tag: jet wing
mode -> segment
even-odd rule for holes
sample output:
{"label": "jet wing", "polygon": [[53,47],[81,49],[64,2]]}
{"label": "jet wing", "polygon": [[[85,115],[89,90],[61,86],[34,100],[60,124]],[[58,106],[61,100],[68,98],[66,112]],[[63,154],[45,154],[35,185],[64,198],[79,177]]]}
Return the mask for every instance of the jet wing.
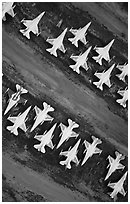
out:
{"label": "jet wing", "polygon": [[99,149],[100,148],[95,148],[94,154],[99,154],[103,151]]}
{"label": "jet wing", "polygon": [[7,119],[11,121],[12,123],[16,123],[15,122],[17,118],[18,117],[8,117]]}
{"label": "jet wing", "polygon": [[27,130],[25,123],[24,123],[18,128],[21,128],[25,133]]}
{"label": "jet wing", "polygon": [[70,136],[71,137],[76,137],[76,138],[80,135],[78,134],[73,131],[72,132]]}
{"label": "jet wing", "polygon": [[50,142],[46,145],[52,149],[54,148],[54,146],[51,140]]}
{"label": "jet wing", "polygon": [[108,187],[111,187],[113,190],[115,187],[116,183],[108,183]]}
{"label": "jet wing", "polygon": [[117,92],[122,96],[124,96],[125,92],[125,90],[121,90]]}
{"label": "jet wing", "polygon": [[110,57],[108,52],[105,56],[104,54],[103,57],[106,61],[110,61]]}
{"label": "jet wing", "polygon": [[51,44],[54,45],[55,39],[49,39],[49,37],[46,41]]}
{"label": "jet wing", "polygon": [[119,163],[117,167],[117,169],[124,169],[126,167],[120,163]]}
{"label": "jet wing", "polygon": [[81,42],[86,45],[87,43],[85,36],[79,40],[81,41]]}
{"label": "jet wing", "polygon": [[87,62],[86,62],[81,66],[87,71],[89,68],[87,64]]}
{"label": "jet wing", "polygon": [[39,116],[39,114],[42,110],[36,106],[34,108],[37,116],[38,114]]}
{"label": "jet wing", "polygon": [[13,9],[11,8],[7,13],[13,17],[15,16]]}
{"label": "jet wing", "polygon": [[26,27],[28,27],[32,24],[32,20],[25,20],[21,21]]}
{"label": "jet wing", "polygon": [[79,163],[79,161],[76,155],[73,160],[73,162],[77,164],[78,166]]}
{"label": "jet wing", "polygon": [[61,152],[60,155],[65,156],[67,156],[69,151],[64,151],[66,152]]}
{"label": "jet wing", "polygon": [[35,35],[38,34],[38,26],[36,25],[33,29],[32,31]]}
{"label": "jet wing", "polygon": [[76,35],[79,30],[75,29],[70,29],[70,32],[74,35]]}
{"label": "jet wing", "polygon": [[64,124],[60,123],[60,125],[59,125],[61,129],[61,130],[63,133],[66,128],[67,128]]}
{"label": "jet wing", "polygon": [[95,76],[100,79],[101,78],[103,73],[94,73]]}
{"label": "jet wing", "polygon": [[108,157],[110,165],[114,162],[114,159],[109,155]]}
{"label": "jet wing", "polygon": [[111,86],[110,79],[108,79],[105,83],[110,89]]}
{"label": "jet wing", "polygon": [[61,44],[61,46],[59,48],[64,54],[66,51],[63,44]]}
{"label": "jet wing", "polygon": [[51,116],[47,114],[45,120],[43,121],[52,121],[53,120],[53,116],[52,118]]}
{"label": "jet wing", "polygon": [[120,192],[124,197],[126,195],[126,191],[125,193],[123,186],[120,191]]}
{"label": "jet wing", "polygon": [[71,55],[70,58],[76,62],[77,62],[78,58],[79,58],[79,56],[75,56]]}
{"label": "jet wing", "polygon": [[43,135],[35,135],[37,136],[33,137],[39,141],[43,140],[42,139]]}

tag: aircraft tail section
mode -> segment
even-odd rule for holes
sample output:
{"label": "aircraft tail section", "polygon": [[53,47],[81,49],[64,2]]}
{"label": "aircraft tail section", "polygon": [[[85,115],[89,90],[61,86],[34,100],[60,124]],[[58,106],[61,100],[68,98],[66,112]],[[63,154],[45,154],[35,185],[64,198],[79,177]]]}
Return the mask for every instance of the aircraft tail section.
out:
{"label": "aircraft tail section", "polygon": [[68,38],[69,41],[77,47],[78,47],[78,41],[76,40],[73,39],[75,38]]}
{"label": "aircraft tail section", "polygon": [[35,146],[34,144],[34,148],[38,150],[39,152],[41,149],[41,145],[40,144],[36,144]]}
{"label": "aircraft tail section", "polygon": [[73,71],[77,72],[79,75],[80,73],[79,67],[75,64],[76,65],[72,65],[68,66],[72,69],[73,69]]}
{"label": "aircraft tail section", "polygon": [[4,15],[2,19],[4,21],[6,21],[6,16]]}
{"label": "aircraft tail section", "polygon": [[26,30],[28,29],[23,29],[25,30],[20,30],[20,31],[23,35],[29,39],[30,39],[30,35],[29,31]]}
{"label": "aircraft tail section", "polygon": [[98,89],[103,90],[103,87],[101,83],[100,84],[100,80],[99,82],[94,82],[92,83],[98,87],[96,88],[100,88]]}
{"label": "aircraft tail section", "polygon": [[61,166],[62,165],[66,165],[66,168],[71,169],[70,161],[69,163],[66,159],[65,161],[60,161]]}
{"label": "aircraft tail section", "polygon": [[102,65],[102,58],[99,54],[98,56],[94,56],[92,57],[95,61],[101,65]]}
{"label": "aircraft tail section", "polygon": [[126,105],[126,101],[125,101],[122,99],[117,99],[116,102],[123,106],[125,109]]}
{"label": "aircraft tail section", "polygon": [[46,52],[47,50],[50,54],[55,56],[56,57],[57,57],[57,53],[55,48],[54,50],[53,47],[51,48],[46,49]]}
{"label": "aircraft tail section", "polygon": [[13,129],[13,126],[8,126],[7,129],[8,130],[12,133],[17,136],[18,134],[17,128]]}
{"label": "aircraft tail section", "polygon": [[54,108],[49,105],[45,102],[43,102],[43,105],[44,109],[48,109],[50,111],[54,111]]}

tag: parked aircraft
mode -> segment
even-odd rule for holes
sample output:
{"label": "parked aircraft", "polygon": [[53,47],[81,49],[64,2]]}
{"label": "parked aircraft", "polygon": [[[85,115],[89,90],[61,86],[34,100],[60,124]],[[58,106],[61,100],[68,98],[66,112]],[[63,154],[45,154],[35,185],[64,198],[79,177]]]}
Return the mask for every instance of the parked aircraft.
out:
{"label": "parked aircraft", "polygon": [[57,49],[58,49],[64,53],[66,52],[65,48],[64,47],[63,42],[65,35],[67,31],[67,27],[58,37],[54,39],[49,39],[49,37],[46,41],[52,45],[53,45],[52,48],[49,48],[45,50],[48,51],[50,54],[55,56],[56,58],[57,56]]}
{"label": "parked aircraft", "polygon": [[97,145],[102,143],[102,141],[94,136],[92,136],[93,141],[92,144],[85,140],[84,142],[85,146],[86,150],[85,148],[84,154],[86,152],[85,156],[82,162],[81,166],[84,165],[87,160],[91,157],[92,157],[93,154],[102,154],[100,153],[103,151],[96,147]]}
{"label": "parked aircraft", "polygon": [[62,131],[60,135],[61,138],[57,146],[57,150],[63,143],[63,142],[67,140],[71,137],[76,137],[77,138],[79,134],[75,133],[73,130],[74,128],[78,128],[79,126],[79,125],[70,119],[68,119],[69,126],[68,127],[61,123],[60,124],[61,131]]}
{"label": "parked aircraft", "polygon": [[117,99],[116,102],[123,106],[125,108],[126,107],[126,103],[128,99],[128,89],[127,88],[124,90],[120,90],[116,93],[118,93],[122,96],[124,97],[121,99]]}
{"label": "parked aircraft", "polygon": [[128,76],[128,64],[123,64],[125,65],[117,65],[117,67],[115,68],[117,68],[121,71],[123,72],[120,74],[115,75],[121,80],[124,82],[125,82],[125,77]]}
{"label": "parked aircraft", "polygon": [[15,15],[13,9],[15,8],[15,4],[13,7],[14,2],[3,2],[2,5],[2,20],[5,21],[6,21],[6,16],[5,15],[7,12],[10,16],[14,17],[16,14]]}
{"label": "parked aircraft", "polygon": [[8,92],[10,99],[9,97],[9,102],[5,111],[4,114],[5,115],[12,107],[17,105],[17,103],[22,102],[26,103],[28,101],[26,100],[22,98],[23,99],[20,98],[21,94],[27,93],[28,91],[19,85],[17,83],[16,86],[17,92],[13,94],[11,93],[13,93],[10,89]]}
{"label": "parked aircraft", "polygon": [[69,38],[68,40],[77,47],[78,47],[78,43],[79,39],[85,46],[87,44],[85,36],[88,34],[86,32],[91,24],[91,23],[90,21],[87,25],[82,28],[76,29],[72,29],[71,27],[70,32],[74,35],[76,36],[73,38]]}
{"label": "parked aircraft", "polygon": [[122,170],[126,167],[119,162],[124,159],[125,159],[125,156],[121,156],[123,155],[121,154],[120,153],[116,151],[115,153],[116,157],[116,159],[112,158],[109,154],[108,158],[109,160],[109,166],[108,164],[107,169],[110,165],[110,167],[106,176],[105,179],[106,180],[110,177],[112,173],[116,171],[118,169],[122,169]]}
{"label": "parked aircraft", "polygon": [[84,53],[79,55],[80,56],[75,56],[71,55],[70,58],[74,60],[76,63],[75,65],[70,65],[69,67],[73,69],[73,71],[75,71],[79,74],[80,74],[80,70],[79,69],[81,65],[86,71],[89,69],[89,68],[87,64],[88,56],[89,53],[92,47],[92,46],[88,48]]}
{"label": "parked aircraft", "polygon": [[40,33],[39,31],[38,33],[38,24],[41,19],[45,13],[46,12],[42,12],[42,13],[35,18],[36,19],[30,20],[24,20],[24,18],[21,22],[26,26],[26,29],[21,29],[20,31],[23,35],[29,39],[30,39],[30,32],[32,32],[36,35],[38,36]]}
{"label": "parked aircraft", "polygon": [[48,116],[48,112],[54,111],[54,108],[49,105],[45,102],[43,102],[43,105],[44,109],[42,110],[36,106],[34,107],[36,112],[36,117],[33,119],[37,118],[36,119],[34,123],[33,127],[32,127],[30,132],[32,132],[38,125],[43,123],[45,121],[52,121],[53,119],[49,114]]}
{"label": "parked aircraft", "polygon": [[92,57],[95,61],[101,65],[102,65],[102,59],[104,59],[109,62],[110,60],[109,51],[111,47],[114,42],[114,38],[109,44],[102,48],[103,47],[95,47],[94,49],[99,55],[98,56],[94,56]]}
{"label": "parked aircraft", "polygon": [[11,117],[9,116],[7,119],[11,121],[11,122],[15,124],[12,126],[7,126],[7,130],[8,130],[12,133],[16,135],[18,135],[18,130],[17,129],[19,128],[23,130],[25,133],[27,130],[25,123],[27,119],[26,118],[27,115],[31,108],[31,106],[27,108],[23,113],[18,115],[19,116]]}
{"label": "parked aircraft", "polygon": [[77,157],[78,149],[78,147],[80,143],[81,139],[79,139],[77,143],[72,148],[70,147],[68,151],[62,152],[59,154],[67,157],[65,161],[60,161],[61,166],[62,165],[66,165],[66,168],[71,169],[71,163],[70,165],[71,161],[77,164],[76,165],[80,164],[79,163],[79,161]]}
{"label": "parked aircraft", "polygon": [[105,70],[101,73],[97,73],[97,71],[94,75],[98,78],[101,79],[97,82],[93,82],[93,84],[97,86],[97,88],[100,88],[98,89],[103,90],[103,86],[104,82],[110,89],[111,85],[110,81],[111,73],[115,65],[114,63],[106,72]]}
{"label": "parked aircraft", "polygon": [[43,135],[36,135],[34,138],[38,140],[39,142],[40,140],[40,144],[33,145],[35,146],[33,147],[37,149],[37,150],[42,152],[43,153],[47,152],[45,150],[45,146],[47,146],[51,148],[52,150],[54,147],[54,146],[52,142],[52,139],[54,135],[53,134],[55,128],[57,124],[54,124],[52,128],[47,132],[46,130]]}
{"label": "parked aircraft", "polygon": [[117,194],[119,193],[123,195],[124,197],[126,195],[126,191],[125,193],[123,186],[125,179],[126,181],[127,173],[129,172],[126,172],[117,183],[108,183],[108,186],[112,188],[113,189],[114,189],[112,193],[110,193],[110,197],[115,199],[116,197],[117,199]]}

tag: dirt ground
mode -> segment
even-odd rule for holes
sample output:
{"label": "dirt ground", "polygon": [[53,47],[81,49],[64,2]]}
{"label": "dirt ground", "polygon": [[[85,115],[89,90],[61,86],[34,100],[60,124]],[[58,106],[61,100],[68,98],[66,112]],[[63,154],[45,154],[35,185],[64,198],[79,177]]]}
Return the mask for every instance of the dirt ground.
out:
{"label": "dirt ground", "polygon": [[[2,26],[2,43],[3,67],[2,71],[4,75],[2,80],[3,84],[2,107],[4,112],[7,102],[7,95],[4,91],[9,87],[15,92],[15,84],[19,83],[30,92],[24,96],[28,100],[27,107],[30,103],[32,106],[37,105],[42,109],[42,102],[45,101],[54,107],[55,111],[51,114],[55,118],[54,122],[67,124],[67,118],[70,118],[80,124],[80,128],[77,130],[82,140],[86,139],[91,142],[91,134],[101,138],[103,142],[100,147],[104,152],[100,155],[95,155],[82,167],[75,167],[74,164],[70,171],[59,165],[60,160],[59,155],[60,150],[53,149],[54,151],[47,149],[47,153],[43,155],[35,150],[32,145],[36,142],[33,138],[36,133],[43,133],[43,130],[50,128],[50,124],[45,124],[38,126],[34,132],[30,134],[29,129],[26,134],[20,133],[17,138],[5,129],[8,123],[7,118],[8,115],[3,117],[3,197],[3,201],[73,201],[77,202],[100,201],[112,201],[107,193],[111,191],[107,186],[108,181],[116,182],[127,169],[127,139],[128,141],[127,108],[123,109],[115,101],[118,96],[116,92],[119,88],[123,88],[127,85],[119,81],[115,76],[118,70],[113,70],[112,79],[113,87],[108,90],[105,86],[105,91],[102,93],[91,84],[94,79],[93,74],[96,69],[102,71],[103,67],[99,67],[91,58],[89,62],[90,69],[87,74],[83,69],[80,76],[69,69],[70,59],[69,60],[70,53],[77,52],[77,54],[86,48],[81,44],[78,52],[65,38],[65,44],[67,48],[66,56],[58,52],[58,58],[49,55],[45,50],[49,45],[44,40],[49,36],[55,36],[62,31],[65,27],[74,26],[76,22],[75,17],[80,13],[80,19],[85,22],[91,19],[94,28],[90,29],[89,36],[89,43],[98,43],[105,44],[107,38],[113,38],[113,33],[117,32],[116,42],[111,53],[115,55],[115,62],[125,63],[127,59],[127,50],[126,35],[122,42],[120,35],[119,30],[111,27],[110,31],[99,25],[100,19],[94,20],[86,11],[82,11],[74,7],[69,3],[52,3],[48,5],[48,3],[17,3],[16,8],[17,16],[13,19],[9,18]],[[31,41],[26,40],[18,31],[22,27],[20,21],[23,17],[32,18],[38,14],[43,8],[47,12],[40,24],[41,35],[38,37],[31,35]],[[109,163],[105,160],[109,154],[114,157],[115,149],[126,155],[126,159],[122,162],[126,167],[123,172],[119,170],[114,173],[107,182],[103,182],[106,174],[106,167]],[[19,104],[17,107],[12,109],[9,114],[17,114],[26,108]],[[71,139],[63,145],[62,149],[67,149],[71,145],[75,144],[75,140]],[[28,127],[31,127],[33,123],[34,111],[32,111],[27,122]],[[58,30],[55,25],[64,16],[62,27]],[[82,161],[84,148],[81,144],[78,156]],[[58,135],[60,130],[55,131],[54,143],[58,144],[59,139]],[[123,197],[119,195],[117,201],[127,201],[127,195]],[[127,180],[124,187],[127,192]],[[115,19],[115,26],[119,25]],[[97,6],[101,9],[104,10],[100,5]],[[108,66],[104,62],[104,67]],[[106,26],[107,22],[103,21]],[[77,21],[79,25],[79,17]],[[116,19],[118,17],[112,16]],[[119,45],[121,49],[118,49]]]}

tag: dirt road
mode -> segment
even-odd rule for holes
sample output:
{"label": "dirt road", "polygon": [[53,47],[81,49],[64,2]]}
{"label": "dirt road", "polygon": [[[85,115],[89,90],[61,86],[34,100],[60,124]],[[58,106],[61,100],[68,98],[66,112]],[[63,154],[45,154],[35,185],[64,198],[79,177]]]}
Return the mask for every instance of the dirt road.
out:
{"label": "dirt road", "polygon": [[107,104],[104,100],[99,97],[89,89],[87,87],[84,91],[80,86],[76,85],[71,81],[61,72],[55,69],[51,68],[51,64],[50,64],[45,61],[41,60],[39,55],[36,56],[24,43],[15,38],[8,35],[3,28],[2,33],[3,40],[2,38],[3,45],[2,49],[3,56],[3,60],[9,60],[11,64],[15,65],[16,68],[21,75],[24,76],[24,80],[31,83],[30,74],[37,76],[46,89],[46,94],[48,90],[51,94],[52,99],[53,98],[66,107],[75,113],[85,117],[88,121],[93,127],[95,131],[99,136],[104,138],[114,144],[118,150],[127,155],[127,123],[123,119],[116,115],[115,115],[108,109]]}

